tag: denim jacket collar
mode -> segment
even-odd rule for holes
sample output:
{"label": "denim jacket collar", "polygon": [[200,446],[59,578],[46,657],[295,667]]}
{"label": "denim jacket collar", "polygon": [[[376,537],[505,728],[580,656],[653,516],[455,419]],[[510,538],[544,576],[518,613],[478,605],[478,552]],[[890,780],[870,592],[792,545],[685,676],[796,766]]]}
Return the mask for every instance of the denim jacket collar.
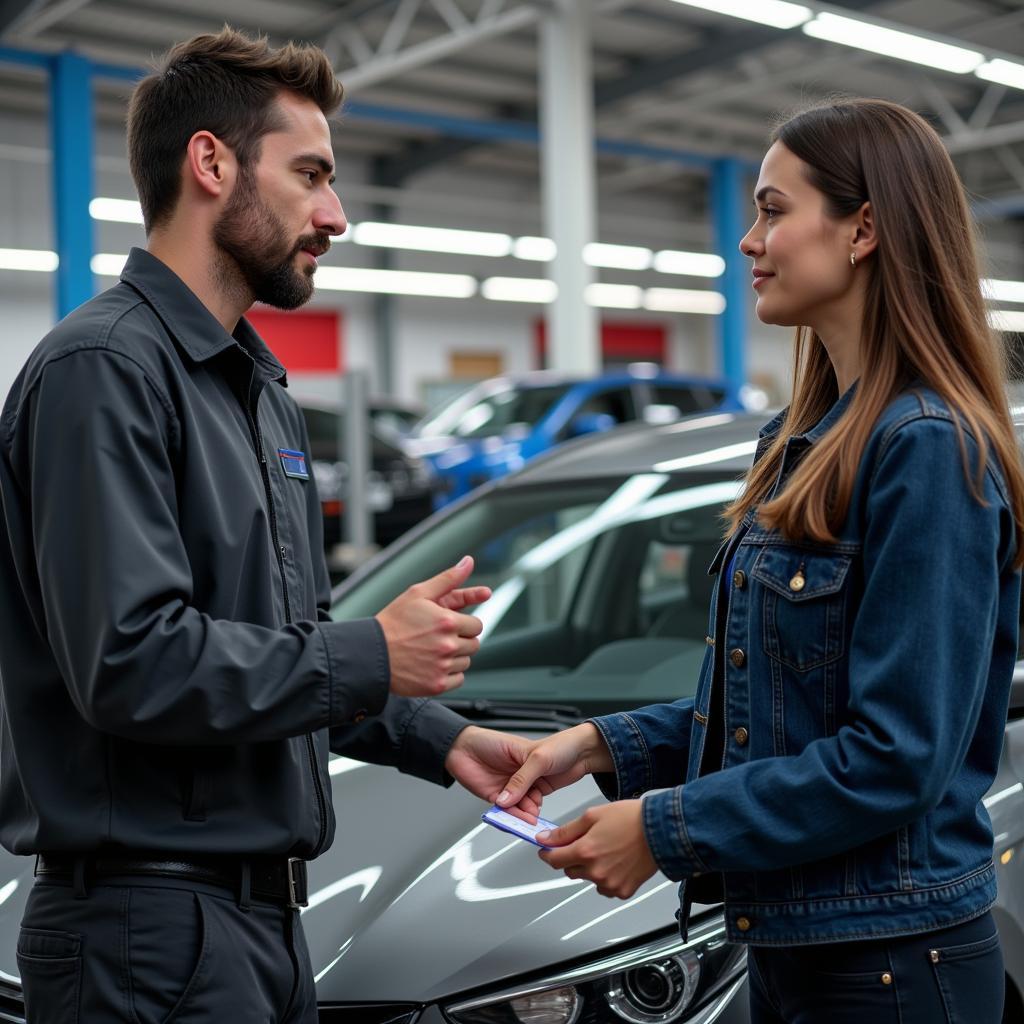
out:
{"label": "denim jacket collar", "polygon": [[[794,435],[794,439],[804,440],[809,445],[816,443],[838,420],[842,416],[856,392],[858,381],[854,382],[837,400],[830,409],[820,421],[802,434]],[[760,429],[758,437],[762,440],[775,437],[783,425],[791,407],[787,406]]]}

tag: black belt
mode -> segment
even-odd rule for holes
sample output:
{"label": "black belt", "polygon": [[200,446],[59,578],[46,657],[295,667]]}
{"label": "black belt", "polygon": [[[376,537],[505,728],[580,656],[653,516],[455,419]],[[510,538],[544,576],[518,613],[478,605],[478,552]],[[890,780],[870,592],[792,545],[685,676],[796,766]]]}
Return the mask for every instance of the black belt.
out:
{"label": "black belt", "polygon": [[175,878],[223,887],[237,891],[248,873],[248,888],[253,897],[280,903],[294,908],[308,906],[306,861],[299,858],[280,858],[168,857],[130,853],[120,854],[105,852],[101,854],[39,854],[34,874],[73,881],[83,862],[85,879],[132,875]]}

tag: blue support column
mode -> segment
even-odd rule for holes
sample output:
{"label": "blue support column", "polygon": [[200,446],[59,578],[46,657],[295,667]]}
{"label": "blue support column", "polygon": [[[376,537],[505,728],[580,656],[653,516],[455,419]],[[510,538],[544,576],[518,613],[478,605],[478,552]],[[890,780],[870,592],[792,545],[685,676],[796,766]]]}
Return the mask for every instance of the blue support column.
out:
{"label": "blue support column", "polygon": [[744,162],[733,158],[715,160],[711,183],[716,249],[723,258],[726,266],[720,286],[726,301],[726,308],[718,320],[722,374],[738,386],[746,382],[745,356],[748,304],[750,293],[750,270],[748,260],[740,254],[737,245],[749,226],[744,219],[748,201]]}
{"label": "blue support column", "polygon": [[94,285],[91,264],[94,249],[93,228],[88,206],[93,196],[93,147],[94,125],[92,95],[91,68],[88,60],[69,51],[52,57],[50,68],[50,111],[52,154],[52,199],[55,216],[56,245],[59,261],[57,273],[56,309],[58,320],[94,295]]}

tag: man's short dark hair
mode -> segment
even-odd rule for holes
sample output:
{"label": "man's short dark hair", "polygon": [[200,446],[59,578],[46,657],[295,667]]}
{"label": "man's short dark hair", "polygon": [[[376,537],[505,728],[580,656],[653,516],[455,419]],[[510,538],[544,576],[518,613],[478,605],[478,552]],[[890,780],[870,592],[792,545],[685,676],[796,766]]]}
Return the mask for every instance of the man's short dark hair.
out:
{"label": "man's short dark hair", "polygon": [[172,215],[182,188],[182,166],[189,140],[197,131],[208,130],[232,149],[243,168],[258,160],[262,137],[282,126],[275,99],[283,90],[314,101],[328,117],[340,106],[344,93],[325,54],[316,46],[291,44],[275,49],[263,38],[253,38],[226,26],[219,33],[200,35],[173,47],[133,92],[128,111],[127,127],[130,168],[140,200],[147,233]]}

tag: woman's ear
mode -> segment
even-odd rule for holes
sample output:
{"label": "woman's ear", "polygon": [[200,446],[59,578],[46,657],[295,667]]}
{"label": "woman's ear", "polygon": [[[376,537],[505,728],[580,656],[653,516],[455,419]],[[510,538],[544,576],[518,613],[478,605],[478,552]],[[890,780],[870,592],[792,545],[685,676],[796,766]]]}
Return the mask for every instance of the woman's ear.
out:
{"label": "woman's ear", "polygon": [[858,259],[865,257],[874,251],[877,246],[877,236],[875,230],[872,208],[870,202],[865,202],[854,217],[853,226],[853,236],[851,241],[852,251]]}

